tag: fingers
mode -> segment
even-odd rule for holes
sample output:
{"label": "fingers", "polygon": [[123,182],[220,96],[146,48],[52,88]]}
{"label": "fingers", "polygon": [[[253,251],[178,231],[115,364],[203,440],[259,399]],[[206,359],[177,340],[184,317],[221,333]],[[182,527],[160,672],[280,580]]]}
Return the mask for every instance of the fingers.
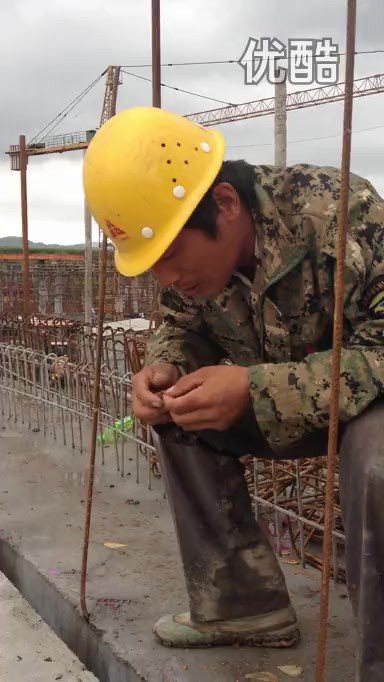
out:
{"label": "fingers", "polygon": [[204,394],[203,388],[200,386],[193,389],[189,392],[176,398],[171,396],[172,391],[167,391],[163,396],[163,401],[164,405],[169,412],[175,415],[179,416],[191,413],[195,413],[197,411],[201,411],[210,407]]}
{"label": "fingers", "polygon": [[134,414],[141,419],[148,420],[146,419],[152,418],[153,415],[161,415],[167,413],[168,411],[166,407],[163,403],[161,399],[159,399],[161,405],[154,407],[154,403],[153,398],[159,398],[153,394],[150,394],[152,398],[147,400],[145,393],[140,392],[138,393],[134,393],[132,399],[132,405]]}
{"label": "fingers", "polygon": [[133,377],[132,385],[133,383],[133,401],[137,409],[140,405],[143,407],[149,409],[161,409],[163,405],[162,399],[151,390],[151,385],[153,374],[153,368],[146,367]]}
{"label": "fingers", "polygon": [[169,389],[177,380],[179,373],[176,367],[167,363],[145,367],[133,377],[133,390],[134,398],[146,408],[151,409],[159,409],[163,406],[162,397],[156,394],[161,390]]}
{"label": "fingers", "polygon": [[173,420],[172,419],[160,395],[157,395],[154,391],[155,386],[164,387],[164,383],[168,381],[168,386],[177,376],[177,369],[170,365],[154,366],[146,367],[133,377],[133,389],[132,402],[134,415],[149,425],[163,424]]}
{"label": "fingers", "polygon": [[[210,368],[202,368],[191,374],[178,378],[178,370],[172,365],[165,363],[144,368],[133,378],[133,408],[135,415],[150,425],[160,424],[173,421],[186,431],[193,431],[212,428],[221,429],[220,421],[218,418],[216,406],[212,405],[211,392],[207,391],[205,382],[209,377]],[[158,391],[162,391],[162,396],[158,395]]]}
{"label": "fingers", "polygon": [[166,408],[156,409],[147,408],[137,401],[133,400],[133,412],[135,416],[147,424],[152,425],[166,423],[172,420]]}
{"label": "fingers", "polygon": [[171,388],[167,389],[166,394],[167,396],[171,396],[172,398],[176,398],[186,394],[191,391],[198,387],[203,383],[204,379],[203,370],[201,369],[188,375],[182,376]]}
{"label": "fingers", "polygon": [[179,374],[177,368],[171,365],[166,364],[163,366],[159,366],[153,368],[152,376],[150,382],[151,387],[156,390],[162,390],[169,389],[177,381]]}

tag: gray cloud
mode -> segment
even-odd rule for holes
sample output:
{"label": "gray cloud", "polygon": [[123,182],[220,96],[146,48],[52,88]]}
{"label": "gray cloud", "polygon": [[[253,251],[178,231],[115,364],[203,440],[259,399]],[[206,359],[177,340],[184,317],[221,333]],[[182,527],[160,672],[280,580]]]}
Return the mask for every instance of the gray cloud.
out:
{"label": "gray cloud", "polygon": [[[150,63],[150,0],[33,0],[14,0],[0,4],[0,20],[3,27],[1,46],[1,71],[3,102],[0,113],[0,149],[5,150],[10,143],[16,143],[20,131],[29,137],[41,128],[110,63],[137,64]],[[218,59],[239,59],[249,37],[276,36],[285,41],[290,37],[315,37],[330,36],[345,50],[345,2],[292,0],[288,3],[277,0],[243,0],[235,4],[230,0],[162,0],[162,48],[164,61],[186,61]],[[61,171],[60,159],[31,160],[31,183],[32,239],[44,239],[51,212],[51,223],[59,231],[68,220],[68,229],[62,239],[70,242],[72,233],[81,234],[82,224],[80,157],[67,154]],[[289,162],[308,161],[314,163],[339,165],[341,148],[342,103],[289,113]],[[273,87],[264,82],[257,86],[244,86],[242,70],[237,64],[164,68],[161,76],[164,82],[225,100],[241,102],[273,95]],[[240,156],[256,163],[273,161],[273,122],[271,118],[260,118],[221,127],[228,143],[228,157]],[[384,172],[382,168],[384,128],[356,134],[353,141],[353,169],[371,179],[384,191]],[[384,6],[381,0],[360,0],[358,10],[357,49],[383,48]],[[104,83],[100,82],[89,95],[65,120],[58,130],[65,133],[95,127],[99,121]],[[4,156],[0,166],[1,186],[14,188],[7,197],[0,191],[0,236],[19,229],[18,198],[14,179],[10,179],[7,163]],[[354,100],[354,126],[356,130],[380,125],[383,120],[383,95]],[[150,104],[151,85],[124,75],[119,97],[119,108],[140,104]],[[182,114],[214,107],[213,103],[169,90],[163,90],[163,105]],[[358,56],[356,60],[356,77],[384,71],[384,54]],[[304,138],[321,138],[328,135],[339,135],[334,138],[294,142]],[[150,69],[136,69],[137,73],[150,77]],[[73,168],[74,180],[69,177],[69,168]],[[38,185],[47,192],[35,193]]]}

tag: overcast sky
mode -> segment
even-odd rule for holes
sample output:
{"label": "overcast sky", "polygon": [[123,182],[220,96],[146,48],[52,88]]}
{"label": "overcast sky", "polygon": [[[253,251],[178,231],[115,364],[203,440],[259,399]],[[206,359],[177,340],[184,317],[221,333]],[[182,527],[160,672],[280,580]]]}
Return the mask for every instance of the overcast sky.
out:
{"label": "overcast sky", "polygon": [[[2,106],[0,112],[0,236],[21,235],[19,200],[19,173],[10,171],[5,149],[23,132],[29,139],[42,128],[110,64],[131,65],[131,72],[150,77],[150,69],[132,66],[150,62],[150,0],[13,0],[0,4]],[[275,36],[284,42],[289,38],[312,38],[331,37],[345,51],[345,0],[237,0],[162,0],[162,62],[239,59],[250,37]],[[30,159],[28,174],[30,240],[69,244],[83,241],[83,203],[81,179],[81,155],[76,153]],[[341,148],[342,102],[288,113],[288,163],[304,162],[340,166]],[[273,95],[273,87],[264,81],[259,85],[244,85],[244,73],[238,64],[166,67],[162,71],[163,82],[231,102],[243,102]],[[384,195],[384,94],[354,99],[352,170],[372,181]],[[227,158],[243,158],[255,163],[273,163],[273,118],[263,117],[220,126],[227,142]],[[357,50],[384,50],[384,4],[382,0],[358,0]],[[102,80],[54,132],[81,131],[98,126],[102,103],[104,80]],[[118,101],[118,109],[151,103],[151,84],[123,74]],[[163,107],[185,114],[215,107],[215,103],[163,88]],[[356,56],[356,78],[384,72],[384,54]],[[344,81],[344,63],[342,58],[339,79]],[[298,88],[288,85],[288,92]]]}

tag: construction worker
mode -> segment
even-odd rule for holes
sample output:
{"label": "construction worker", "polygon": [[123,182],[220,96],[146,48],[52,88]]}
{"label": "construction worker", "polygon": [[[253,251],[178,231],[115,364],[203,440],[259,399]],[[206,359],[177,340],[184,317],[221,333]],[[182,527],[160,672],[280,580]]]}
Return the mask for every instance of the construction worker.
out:
{"label": "construction worker", "polygon": [[[254,166],[242,161],[224,161],[224,140],[217,131],[202,128],[182,117],[158,109],[136,108],[120,113],[100,129],[90,145],[85,161],[84,180],[89,208],[116,247],[116,265],[121,274],[132,277],[152,268],[161,286],[162,324],[151,337],[145,367],[134,377],[133,407],[136,416],[154,426],[165,485],[175,522],[186,579],[190,609],[188,613],[163,616],[154,627],[155,636],[165,644],[178,647],[236,644],[288,647],[299,640],[298,625],[279,564],[253,515],[239,457],[248,454],[272,458],[298,458],[325,454],[330,397],[331,356],[340,170],[301,164],[282,169],[266,165]],[[369,182],[353,174],[350,178],[349,227],[346,249],[344,322],[340,396],[340,486],[346,534],[346,560],[349,590],[359,632],[358,679],[371,682],[384,680],[384,410],[382,400],[384,377],[384,202]]]}

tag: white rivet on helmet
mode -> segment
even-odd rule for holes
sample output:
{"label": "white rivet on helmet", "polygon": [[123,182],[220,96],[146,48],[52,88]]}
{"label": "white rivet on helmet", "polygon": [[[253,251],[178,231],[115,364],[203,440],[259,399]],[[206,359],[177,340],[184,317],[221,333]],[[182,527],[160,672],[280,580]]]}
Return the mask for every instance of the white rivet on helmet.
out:
{"label": "white rivet on helmet", "polygon": [[179,199],[181,199],[185,196],[186,192],[185,188],[183,186],[179,185],[178,185],[174,187],[173,192],[174,196]]}
{"label": "white rivet on helmet", "polygon": [[153,238],[154,234],[154,230],[150,227],[147,226],[142,228],[141,233],[144,239],[149,239]]}
{"label": "white rivet on helmet", "polygon": [[201,142],[200,145],[201,150],[207,153],[211,151],[211,146],[206,142]]}

